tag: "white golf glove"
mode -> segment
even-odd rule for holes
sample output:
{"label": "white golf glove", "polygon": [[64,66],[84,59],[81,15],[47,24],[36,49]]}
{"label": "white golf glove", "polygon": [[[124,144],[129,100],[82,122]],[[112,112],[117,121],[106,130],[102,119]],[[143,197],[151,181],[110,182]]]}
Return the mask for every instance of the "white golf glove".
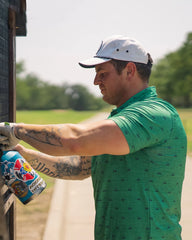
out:
{"label": "white golf glove", "polygon": [[15,136],[14,131],[14,126],[15,124],[13,123],[3,122],[1,123],[0,124],[0,149],[4,151],[10,150],[14,148],[19,142],[20,140]]}

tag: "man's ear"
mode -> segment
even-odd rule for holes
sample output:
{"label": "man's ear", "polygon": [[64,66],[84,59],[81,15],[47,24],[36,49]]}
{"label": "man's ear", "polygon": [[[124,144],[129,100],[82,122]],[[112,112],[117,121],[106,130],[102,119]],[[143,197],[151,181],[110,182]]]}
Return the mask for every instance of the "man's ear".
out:
{"label": "man's ear", "polygon": [[136,65],[132,62],[128,62],[130,63],[127,63],[126,67],[127,75],[129,75],[133,77],[135,75],[136,71]]}

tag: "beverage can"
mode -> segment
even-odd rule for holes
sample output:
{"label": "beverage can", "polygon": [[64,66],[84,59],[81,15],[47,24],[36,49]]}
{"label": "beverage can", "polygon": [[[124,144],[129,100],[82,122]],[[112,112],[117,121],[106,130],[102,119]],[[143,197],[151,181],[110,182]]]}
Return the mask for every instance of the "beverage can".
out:
{"label": "beverage can", "polygon": [[29,202],[37,196],[46,188],[46,184],[45,182],[39,175],[22,156],[16,151],[3,151],[3,155],[1,157],[0,163],[0,167],[1,173],[5,183],[9,188],[18,198],[23,204],[27,204]]}

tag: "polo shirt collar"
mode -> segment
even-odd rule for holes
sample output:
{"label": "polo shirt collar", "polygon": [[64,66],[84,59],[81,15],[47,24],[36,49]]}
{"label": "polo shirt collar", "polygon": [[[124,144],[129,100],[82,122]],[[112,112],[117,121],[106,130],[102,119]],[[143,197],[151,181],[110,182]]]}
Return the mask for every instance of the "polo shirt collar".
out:
{"label": "polo shirt collar", "polygon": [[156,89],[154,86],[150,86],[152,87],[149,87],[141,91],[126,101],[124,104],[117,108],[114,108],[111,113],[111,117],[112,116],[116,114],[126,107],[136,102],[146,100],[144,99],[148,99],[152,97],[156,97],[157,96]]}

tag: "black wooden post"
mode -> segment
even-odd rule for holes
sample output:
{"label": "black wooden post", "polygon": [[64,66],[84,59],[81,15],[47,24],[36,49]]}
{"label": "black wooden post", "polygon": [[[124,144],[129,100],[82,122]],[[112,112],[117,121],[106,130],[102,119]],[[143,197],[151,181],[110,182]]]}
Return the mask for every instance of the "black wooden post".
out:
{"label": "black wooden post", "polygon": [[[7,121],[12,122],[16,122],[16,42],[15,40],[16,36],[26,36],[26,0],[0,0],[0,122]],[[15,225],[15,196],[3,183],[1,175],[0,176],[0,240],[15,240],[16,236]]]}

